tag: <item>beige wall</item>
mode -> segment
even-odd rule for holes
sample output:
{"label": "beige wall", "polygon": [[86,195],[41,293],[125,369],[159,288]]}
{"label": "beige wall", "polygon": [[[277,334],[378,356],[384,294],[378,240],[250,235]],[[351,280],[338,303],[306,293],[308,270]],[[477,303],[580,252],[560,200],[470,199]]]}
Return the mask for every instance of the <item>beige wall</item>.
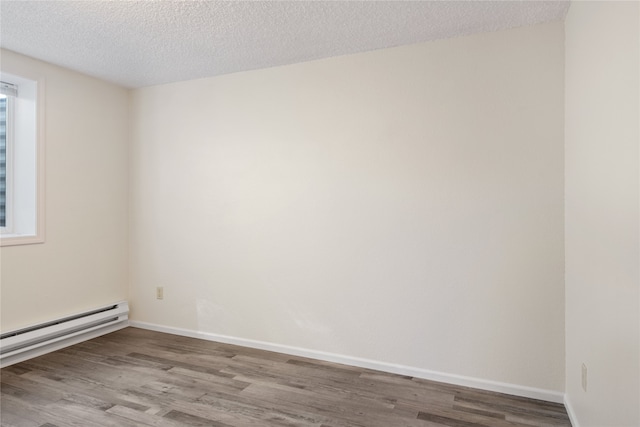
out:
{"label": "beige wall", "polygon": [[[132,94],[131,223],[131,298],[134,320],[340,354],[560,392],[564,387],[563,186],[563,24],[557,23],[435,42],[137,90]],[[155,300],[155,286],[164,286],[165,300]]]}
{"label": "beige wall", "polygon": [[0,286],[2,332],[118,301],[127,298],[128,273],[128,94],[125,89],[70,71],[3,50],[1,56],[3,71],[17,75],[44,77],[46,89],[46,242],[42,244],[4,247],[0,249],[1,265]]}
{"label": "beige wall", "polygon": [[[573,2],[566,20],[566,334],[566,398],[579,426],[640,426],[640,328],[639,305],[640,292],[639,183],[639,92],[640,10],[637,2]],[[583,362],[587,367],[587,392],[581,386],[581,366]]]}
{"label": "beige wall", "polygon": [[[577,2],[572,5],[566,23],[566,66],[563,62],[563,24],[553,24],[455,39],[144,89],[133,92],[131,135],[127,134],[129,111],[127,91],[113,85],[2,50],[2,68],[10,73],[45,77],[47,90],[47,243],[0,248],[2,332],[126,298],[129,261],[134,320],[383,361],[424,369],[558,391],[564,390],[563,185],[563,69],[565,65],[566,293],[566,391],[570,410],[580,426],[640,425],[639,281],[638,24],[638,3]],[[580,364],[588,365],[588,392],[580,388]],[[155,286],[165,286],[165,300],[155,300]],[[127,243],[129,206],[132,224],[129,259]]]}

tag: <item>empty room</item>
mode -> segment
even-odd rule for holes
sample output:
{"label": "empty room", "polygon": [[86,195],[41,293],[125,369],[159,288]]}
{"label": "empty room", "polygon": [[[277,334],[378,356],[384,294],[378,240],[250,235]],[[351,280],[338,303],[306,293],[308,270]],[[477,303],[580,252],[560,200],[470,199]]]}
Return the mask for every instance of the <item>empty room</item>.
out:
{"label": "empty room", "polygon": [[0,425],[25,427],[102,426],[531,427],[640,427],[640,2],[624,1],[0,1]]}

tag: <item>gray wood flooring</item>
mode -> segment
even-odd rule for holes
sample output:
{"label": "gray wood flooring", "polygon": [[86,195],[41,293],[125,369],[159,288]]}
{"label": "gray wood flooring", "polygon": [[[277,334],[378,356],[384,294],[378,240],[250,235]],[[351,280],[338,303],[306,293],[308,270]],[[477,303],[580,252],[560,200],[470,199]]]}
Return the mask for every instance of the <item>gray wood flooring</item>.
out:
{"label": "gray wood flooring", "polygon": [[0,418],[2,426],[83,426],[306,426],[329,427],[387,427],[570,426],[566,411],[561,405],[314,360],[132,328],[126,329],[2,369],[0,373]]}

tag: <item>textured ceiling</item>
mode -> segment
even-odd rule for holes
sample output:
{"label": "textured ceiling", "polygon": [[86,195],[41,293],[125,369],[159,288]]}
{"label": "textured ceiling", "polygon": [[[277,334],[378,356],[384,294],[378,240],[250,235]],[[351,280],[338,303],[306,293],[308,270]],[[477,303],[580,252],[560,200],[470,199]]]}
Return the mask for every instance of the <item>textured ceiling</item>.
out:
{"label": "textured ceiling", "polygon": [[72,69],[129,87],[139,87],[293,63],[395,46],[564,19],[569,5],[567,1],[393,1],[387,2],[333,1],[10,1],[1,0],[0,5],[0,46],[4,48]]}

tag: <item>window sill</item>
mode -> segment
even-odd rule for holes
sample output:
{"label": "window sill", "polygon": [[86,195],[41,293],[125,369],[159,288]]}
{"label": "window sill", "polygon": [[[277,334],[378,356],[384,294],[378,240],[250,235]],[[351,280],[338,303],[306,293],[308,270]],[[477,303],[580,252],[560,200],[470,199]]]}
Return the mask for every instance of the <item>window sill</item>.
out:
{"label": "window sill", "polygon": [[3,247],[8,246],[23,245],[44,243],[44,236],[34,235],[7,234],[6,234],[0,235],[0,246]]}

